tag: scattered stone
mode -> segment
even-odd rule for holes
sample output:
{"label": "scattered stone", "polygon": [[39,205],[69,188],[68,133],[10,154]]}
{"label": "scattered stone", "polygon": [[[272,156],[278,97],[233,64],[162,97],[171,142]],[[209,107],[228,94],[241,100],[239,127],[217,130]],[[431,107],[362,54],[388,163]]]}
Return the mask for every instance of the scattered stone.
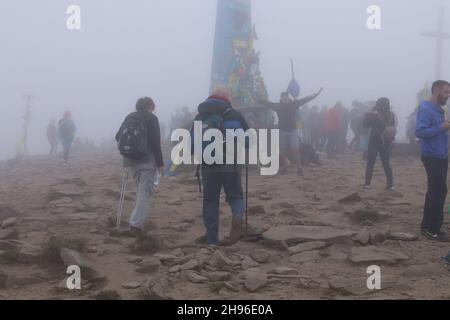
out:
{"label": "scattered stone", "polygon": [[199,262],[195,259],[193,259],[180,266],[181,270],[191,270],[196,268],[200,266]]}
{"label": "scattered stone", "polygon": [[115,290],[102,290],[95,296],[95,300],[122,300],[122,299],[119,293]]}
{"label": "scattered stone", "polygon": [[386,229],[388,230],[379,230],[371,231],[370,234],[370,243],[371,245],[375,245],[379,243],[382,243],[387,240],[390,234],[390,229]]}
{"label": "scattered stone", "polygon": [[207,275],[208,279],[214,282],[224,281],[228,281],[230,279],[231,275],[229,272],[218,271],[214,272],[209,272]]}
{"label": "scattered stone", "polygon": [[48,204],[48,206],[53,207],[63,207],[73,202],[73,199],[72,199],[68,197],[65,197],[58,200],[50,201]]}
{"label": "scattered stone", "polygon": [[277,204],[279,205],[278,206],[281,208],[285,208],[287,209],[296,207],[293,204],[285,202],[281,202]]}
{"label": "scattered stone", "polygon": [[268,277],[266,273],[265,273],[260,270],[259,271],[253,270],[248,270],[245,275],[246,280],[245,280],[244,284],[245,288],[252,292],[255,292],[267,285],[268,281]]}
{"label": "scattered stone", "polygon": [[258,196],[260,200],[266,201],[267,200],[272,200],[272,197],[266,194],[261,194]]}
{"label": "scattered stone", "polygon": [[136,289],[140,287],[141,285],[142,284],[136,281],[131,281],[133,282],[127,282],[129,283],[122,284],[122,288],[127,289]]}
{"label": "scattered stone", "polygon": [[266,214],[266,210],[265,212],[264,206],[260,205],[255,205],[257,206],[253,206],[248,209],[249,210],[249,214],[251,215]]}
{"label": "scattered stone", "polygon": [[177,256],[170,254],[168,254],[156,253],[154,256],[159,259],[160,259],[160,261],[164,263],[165,262],[173,262],[177,260],[178,258]]}
{"label": "scattered stone", "polygon": [[[356,278],[358,279],[352,278],[350,279],[342,277],[333,277],[329,280],[328,284],[330,288],[338,293],[349,296],[360,296],[377,292],[378,290],[372,290],[367,287],[367,278]],[[383,289],[387,289],[385,288],[383,282]]]}
{"label": "scattered stone", "polygon": [[319,251],[315,250],[317,251],[309,251],[295,254],[290,257],[290,260],[294,263],[303,263],[307,262],[320,260],[320,256]]}
{"label": "scattered stone", "polygon": [[209,279],[208,278],[201,275],[193,271],[189,271],[189,269],[186,273],[188,280],[194,283],[204,283],[209,281]]}
{"label": "scattered stone", "polygon": [[391,264],[396,263],[400,261],[407,260],[409,259],[409,257],[401,253],[396,252],[391,250],[373,246],[366,247],[356,247],[352,248],[349,257],[350,261],[354,263],[370,263],[374,262]]}
{"label": "scattered stone", "polygon": [[291,247],[288,248],[288,251],[291,255],[308,251],[317,250],[327,247],[327,243],[323,241],[311,241],[313,242],[308,242],[304,243]]}
{"label": "scattered stone", "polygon": [[10,217],[2,222],[1,227],[2,228],[4,229],[15,225],[19,222],[19,219],[16,217]]}
{"label": "scattered stone", "polygon": [[295,269],[290,267],[277,267],[272,270],[272,271],[274,274],[281,275],[297,275],[299,274],[298,270]]}
{"label": "scattered stone", "polygon": [[183,200],[180,198],[178,199],[173,199],[169,200],[166,202],[168,205],[179,206],[183,204]]}
{"label": "scattered stone", "polygon": [[216,250],[211,258],[208,263],[209,265],[220,269],[220,268],[224,268],[224,267],[233,265],[234,264],[233,261],[228,258],[218,250]]}
{"label": "scattered stone", "polygon": [[47,229],[47,225],[46,224],[42,222],[37,221],[32,223],[29,226],[29,231],[38,231],[42,230]]}
{"label": "scattered stone", "polygon": [[43,251],[42,247],[35,245],[26,244],[19,250],[18,257],[18,261],[22,263],[34,263],[39,261],[42,255]]}
{"label": "scattered stone", "polygon": [[170,298],[166,291],[169,285],[167,279],[163,278],[149,278],[141,287],[141,292],[144,298],[148,300],[170,300]]}
{"label": "scattered stone", "polygon": [[144,259],[141,257],[131,257],[127,259],[127,262],[135,264],[137,263],[141,263]]}
{"label": "scattered stone", "polygon": [[433,264],[429,264],[417,265],[413,265],[405,268],[401,274],[402,277],[423,277],[440,276],[446,273],[446,270],[441,266],[437,264]]}
{"label": "scattered stone", "polygon": [[265,263],[269,260],[271,255],[270,254],[268,251],[264,250],[258,250],[250,252],[250,255],[252,259],[259,263]]}
{"label": "scattered stone", "polygon": [[412,241],[417,240],[417,236],[413,234],[404,232],[392,232],[388,237],[388,239],[393,240],[408,241]]}
{"label": "scattered stone", "polygon": [[364,246],[368,245],[370,242],[370,236],[371,236],[370,232],[366,229],[364,229],[364,230],[358,233],[352,240]]}
{"label": "scattered stone", "polygon": [[242,255],[241,265],[242,269],[247,269],[257,267],[259,267],[259,263],[255,261],[251,258],[247,256],[244,256]]}
{"label": "scattered stone", "polygon": [[7,289],[8,285],[9,277],[5,272],[1,271],[0,272],[0,289]]}
{"label": "scattered stone", "polygon": [[17,230],[9,229],[4,229],[0,230],[0,240],[16,239],[18,238],[18,234]]}
{"label": "scattered stone", "polygon": [[136,272],[141,273],[149,273],[158,271],[158,270],[161,265],[161,260],[160,262],[159,258],[154,257],[151,257],[142,261],[139,265],[135,270]]}
{"label": "scattered stone", "polygon": [[80,267],[85,279],[89,279],[94,277],[98,277],[99,273],[94,264],[92,260],[86,256],[74,250],[66,248],[62,248],[60,251],[60,256],[65,266],[76,265]]}
{"label": "scattered stone", "polygon": [[279,243],[284,242],[289,245],[302,242],[315,241],[334,242],[338,242],[349,238],[355,234],[355,232],[348,230],[329,227],[307,226],[291,226],[279,226],[270,228],[269,230],[263,233],[264,240],[269,243]]}
{"label": "scattered stone", "polygon": [[345,204],[357,202],[361,202],[362,200],[359,194],[358,193],[354,193],[341,199],[337,201],[337,202],[341,204]]}
{"label": "scattered stone", "polygon": [[0,240],[0,250],[9,251],[16,251],[19,249],[19,245],[16,241],[12,240]]}
{"label": "scattered stone", "polygon": [[181,223],[176,225],[170,226],[170,229],[172,229],[176,231],[182,232],[186,232],[191,226],[191,224],[187,223]]}
{"label": "scattered stone", "polygon": [[366,208],[362,208],[358,209],[351,213],[349,213],[349,217],[352,222],[355,223],[360,224],[365,221],[367,220],[373,222],[371,223],[376,223],[381,221],[388,216],[380,214],[378,210],[374,208],[368,207],[364,207]]}

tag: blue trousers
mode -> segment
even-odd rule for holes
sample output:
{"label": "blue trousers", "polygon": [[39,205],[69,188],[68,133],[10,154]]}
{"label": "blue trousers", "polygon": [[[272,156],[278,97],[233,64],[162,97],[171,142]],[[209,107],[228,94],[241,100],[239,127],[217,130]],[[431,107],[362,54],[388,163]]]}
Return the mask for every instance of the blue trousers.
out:
{"label": "blue trousers", "polygon": [[218,242],[219,234],[219,208],[221,188],[223,186],[226,196],[226,200],[231,207],[232,213],[235,217],[243,218],[245,209],[241,179],[241,172],[238,168],[233,172],[219,172],[206,170],[202,170],[203,190],[203,217],[206,230],[206,236],[208,244],[215,244]]}

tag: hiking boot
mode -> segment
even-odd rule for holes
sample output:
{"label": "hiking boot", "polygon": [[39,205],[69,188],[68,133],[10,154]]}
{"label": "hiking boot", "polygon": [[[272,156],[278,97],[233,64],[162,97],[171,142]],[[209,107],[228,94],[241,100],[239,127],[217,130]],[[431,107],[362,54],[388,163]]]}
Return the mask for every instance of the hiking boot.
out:
{"label": "hiking boot", "polygon": [[364,185],[363,189],[366,190],[371,190],[371,186],[369,185]]}
{"label": "hiking boot", "polygon": [[436,233],[433,233],[427,230],[428,229],[423,229],[422,231],[425,237],[430,240],[434,241],[443,242],[450,242],[450,240],[447,234],[443,232],[440,231]]}
{"label": "hiking boot", "polygon": [[243,218],[241,217],[237,217],[233,215],[232,220],[232,224],[229,237],[226,238],[218,244],[221,246],[230,246],[236,243],[240,240],[242,236],[243,226]]}
{"label": "hiking boot", "polygon": [[395,189],[394,185],[388,185],[386,188],[387,191],[395,191]]}
{"label": "hiking boot", "polygon": [[200,237],[196,239],[195,238],[195,243],[203,245],[207,244],[207,239],[206,235]]}

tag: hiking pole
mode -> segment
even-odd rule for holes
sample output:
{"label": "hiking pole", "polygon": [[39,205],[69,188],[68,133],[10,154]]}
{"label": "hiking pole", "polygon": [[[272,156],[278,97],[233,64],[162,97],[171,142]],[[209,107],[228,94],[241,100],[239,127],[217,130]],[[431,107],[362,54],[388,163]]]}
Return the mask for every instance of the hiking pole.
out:
{"label": "hiking pole", "polygon": [[128,172],[128,168],[124,168],[124,172],[123,174],[121,192],[120,197],[118,210],[117,214],[116,225],[117,228],[120,228],[121,224],[122,217],[123,211],[123,207],[125,194],[128,180],[129,173]]}
{"label": "hiking pole", "polygon": [[246,163],[246,184],[245,199],[246,197],[245,204],[245,233],[248,234],[248,163]]}

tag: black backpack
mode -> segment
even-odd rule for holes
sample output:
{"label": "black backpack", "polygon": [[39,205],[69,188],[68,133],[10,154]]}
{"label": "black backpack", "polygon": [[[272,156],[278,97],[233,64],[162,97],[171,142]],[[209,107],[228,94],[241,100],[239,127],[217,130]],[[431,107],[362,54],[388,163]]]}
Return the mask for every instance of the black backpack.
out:
{"label": "black backpack", "polygon": [[148,130],[145,117],[139,115],[135,113],[128,115],[124,121],[119,131],[118,136],[118,148],[121,155],[126,158],[137,160],[144,158],[149,153],[148,138]]}

